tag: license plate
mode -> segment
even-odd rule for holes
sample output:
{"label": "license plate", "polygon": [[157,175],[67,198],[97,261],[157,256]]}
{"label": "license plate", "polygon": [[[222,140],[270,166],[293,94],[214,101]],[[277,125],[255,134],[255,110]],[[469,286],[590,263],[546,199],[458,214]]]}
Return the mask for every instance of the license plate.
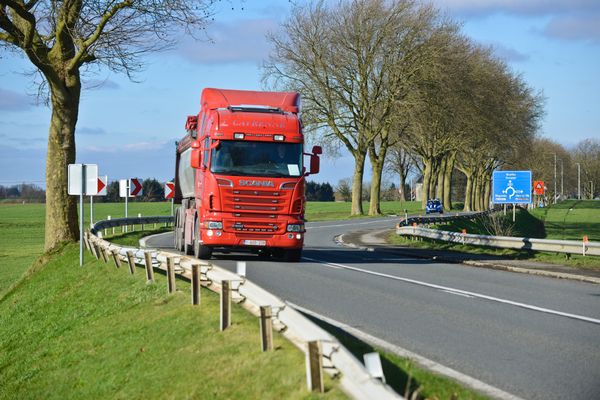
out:
{"label": "license plate", "polygon": [[264,246],[266,245],[266,241],[264,240],[244,240],[244,245],[253,246]]}

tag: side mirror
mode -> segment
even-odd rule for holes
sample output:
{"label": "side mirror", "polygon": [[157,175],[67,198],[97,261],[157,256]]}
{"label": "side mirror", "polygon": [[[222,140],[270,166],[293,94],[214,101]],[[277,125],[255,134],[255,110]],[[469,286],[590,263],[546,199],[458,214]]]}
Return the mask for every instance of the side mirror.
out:
{"label": "side mirror", "polygon": [[317,155],[321,155],[322,153],[322,147],[320,146],[313,146],[312,151],[313,154]]}
{"label": "side mirror", "polygon": [[201,154],[202,154],[200,142],[196,140],[192,142],[191,147],[191,156],[190,163],[192,168],[201,168]]}
{"label": "side mirror", "polygon": [[319,172],[320,168],[320,159],[318,155],[314,154],[310,156],[310,174],[316,174]]}

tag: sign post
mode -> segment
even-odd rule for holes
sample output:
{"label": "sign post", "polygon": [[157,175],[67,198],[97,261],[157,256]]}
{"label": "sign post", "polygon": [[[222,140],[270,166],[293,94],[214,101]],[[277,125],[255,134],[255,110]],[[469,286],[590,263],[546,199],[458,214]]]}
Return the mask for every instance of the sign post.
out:
{"label": "sign post", "polygon": [[[119,180],[119,193],[120,197],[125,197],[125,218],[128,218],[128,197],[135,197],[142,194],[142,180],[135,178],[129,179],[123,179]],[[127,232],[127,226],[125,226],[126,230]]]}
{"label": "sign post", "polygon": [[97,193],[98,167],[94,164],[69,164],[68,169],[68,195],[80,195],[80,211],[79,215],[80,221],[80,266],[83,266],[84,258],[84,244],[83,240],[84,224],[84,195],[93,195]]}
{"label": "sign post", "polygon": [[531,204],[532,181],[531,171],[493,171],[493,189],[492,202],[495,204],[513,204],[513,221],[514,223],[516,213],[515,209],[516,204]]}

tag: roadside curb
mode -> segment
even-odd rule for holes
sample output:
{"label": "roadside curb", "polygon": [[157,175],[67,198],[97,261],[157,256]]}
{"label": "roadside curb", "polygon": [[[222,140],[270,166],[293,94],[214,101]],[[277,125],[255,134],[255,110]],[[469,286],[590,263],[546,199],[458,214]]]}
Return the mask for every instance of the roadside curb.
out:
{"label": "roadside curb", "polygon": [[[416,258],[435,260],[449,263],[462,264],[467,266],[505,271],[553,278],[558,279],[564,279],[596,284],[600,284],[600,278],[576,274],[544,270],[511,266],[499,263],[485,263],[473,260],[459,260],[442,256],[436,255],[415,254],[412,250],[409,255]],[[375,251],[376,248],[393,249],[397,251],[401,251],[405,248],[388,244],[377,244],[372,246],[364,245],[364,243],[359,244],[343,240],[346,233],[333,238],[336,243],[343,246],[366,251]],[[414,249],[406,248],[409,251]]]}

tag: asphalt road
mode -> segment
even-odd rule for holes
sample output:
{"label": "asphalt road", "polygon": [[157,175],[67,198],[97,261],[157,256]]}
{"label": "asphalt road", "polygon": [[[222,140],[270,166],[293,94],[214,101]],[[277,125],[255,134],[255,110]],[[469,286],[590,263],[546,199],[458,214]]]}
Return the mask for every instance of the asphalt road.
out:
{"label": "asphalt road", "polygon": [[[519,274],[411,258],[387,249],[368,251],[346,248],[335,243],[334,236],[358,230],[392,228],[398,219],[384,219],[319,222],[308,224],[303,259],[299,264],[259,260],[256,256],[241,254],[215,255],[213,263],[234,271],[236,260],[247,260],[247,278],[286,300],[351,326],[517,396],[527,399],[600,399],[600,285]],[[147,241],[148,247],[168,247],[173,241],[168,234]]]}

